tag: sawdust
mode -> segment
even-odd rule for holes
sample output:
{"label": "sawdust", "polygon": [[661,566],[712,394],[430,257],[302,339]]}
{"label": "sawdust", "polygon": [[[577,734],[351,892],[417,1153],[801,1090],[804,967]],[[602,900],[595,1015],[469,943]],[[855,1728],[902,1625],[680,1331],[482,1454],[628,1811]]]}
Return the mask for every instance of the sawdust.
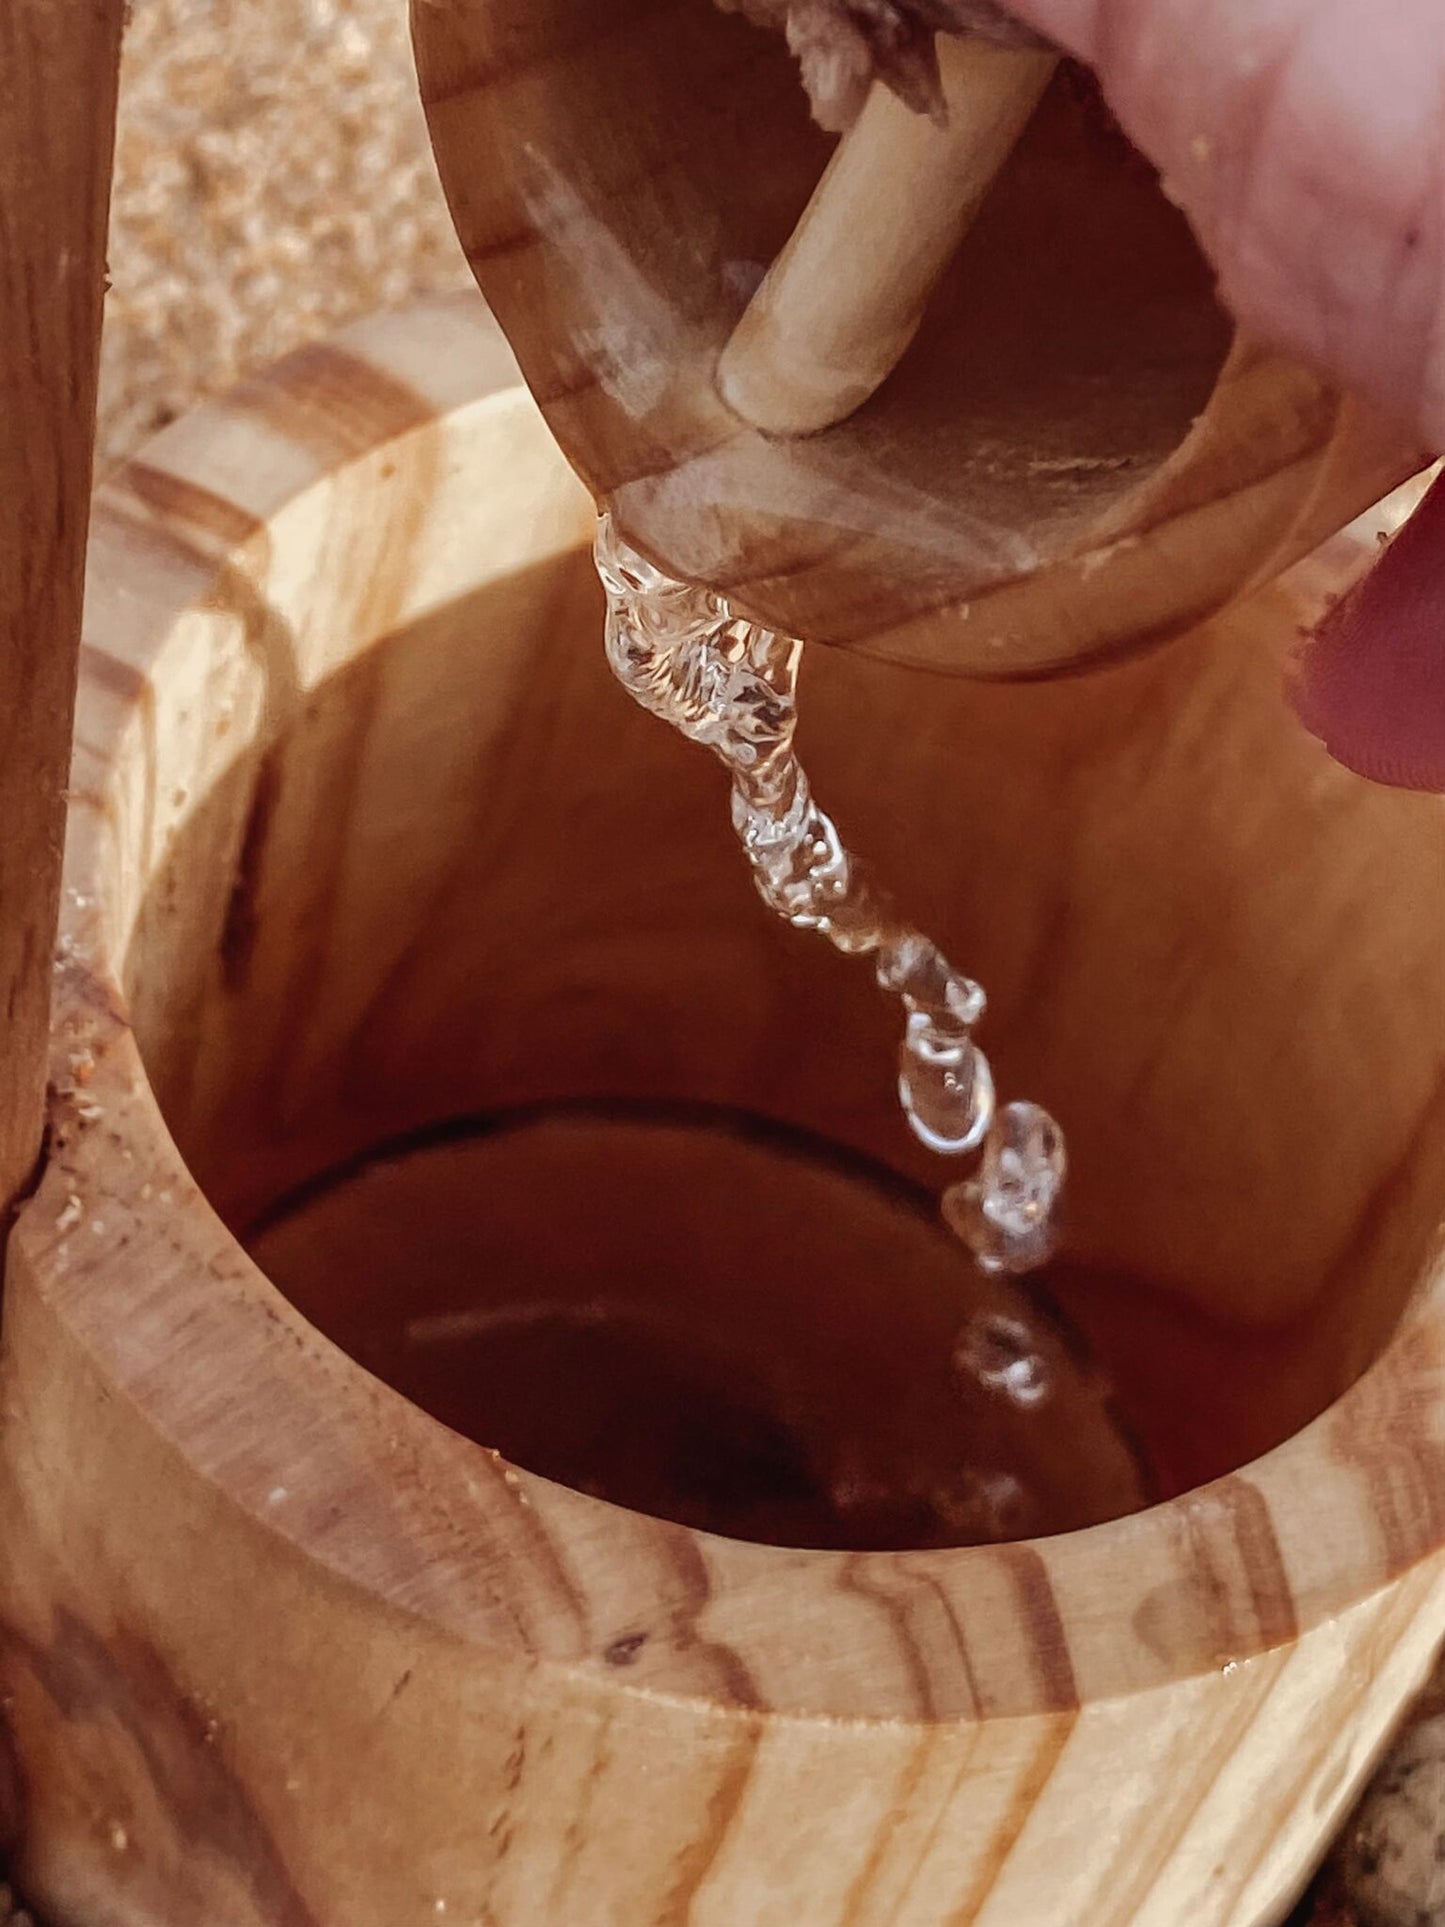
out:
{"label": "sawdust", "polygon": [[412,67],[403,0],[137,0],[125,40],[110,248],[111,282],[102,352],[99,461],[108,465],[195,401],[303,343],[363,314],[471,284],[435,174]]}

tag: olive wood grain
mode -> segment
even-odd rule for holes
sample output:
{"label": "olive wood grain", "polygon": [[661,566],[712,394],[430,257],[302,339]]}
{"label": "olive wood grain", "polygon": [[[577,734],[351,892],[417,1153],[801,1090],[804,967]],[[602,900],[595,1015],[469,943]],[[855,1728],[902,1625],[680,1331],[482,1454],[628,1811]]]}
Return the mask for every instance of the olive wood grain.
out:
{"label": "olive wood grain", "polygon": [[0,17],[0,296],[0,1040],[0,1228],[34,1173],[43,1131],[52,953],[59,893],[65,781],[70,749],[88,510],[122,7],[121,0],[92,0],[62,9],[42,0],[12,0]]}
{"label": "olive wood grain", "polygon": [[[782,38],[702,0],[413,0],[413,31],[424,103],[446,193],[470,263],[564,452],[633,542],[674,575],[724,588],[745,612],[796,635],[951,672],[997,677],[1064,668],[1170,637],[1282,571],[1424,462],[1405,434],[1288,361],[1233,340],[1208,268],[1179,213],[1071,68],[1057,78],[939,285],[914,342],[886,384],[844,422],[805,439],[774,440],[741,421],[718,395],[718,360],[763,275],[795,230],[829,158]],[[863,231],[854,268],[862,282],[880,269]]]}
{"label": "olive wood grain", "polygon": [[[1360,561],[1352,544],[1167,650],[1073,685],[952,685],[830,651],[805,665],[805,746],[820,790],[918,918],[991,987],[988,1045],[1006,1081],[1056,1109],[1074,1142],[1073,1233],[1058,1288],[1150,1428],[1170,1406],[1235,1442],[1210,1483],[1086,1531],[961,1549],[795,1551],[664,1522],[516,1468],[403,1397],[363,1341],[372,1296],[400,1318],[448,1313],[493,1223],[583,1270],[602,1249],[583,1203],[606,1189],[472,1153],[477,1122],[559,1106],[740,1109],[936,1190],[939,1167],[909,1143],[890,1091],[897,1018],[858,970],[766,916],[731,847],[721,773],[625,702],[602,668],[586,499],[473,303],[370,323],[173,426],[100,492],[94,531],[55,1049],[57,1152],[16,1233],[0,1366],[0,1660],[21,1877],[56,1918],[126,1927],[395,1927],[404,1920],[633,1927],[1259,1927],[1282,1919],[1445,1630],[1445,1288],[1435,1248],[1445,1180],[1445,811],[1438,800],[1372,790],[1331,765],[1286,716],[1278,679],[1298,621]],[[828,1269],[800,1257],[786,1321],[896,1373],[912,1292],[862,1289],[895,1234]],[[686,1311],[686,1186],[642,1152],[627,1195],[660,1185]],[[368,1370],[307,1318],[352,1316]],[[782,1181],[759,1232],[786,1243]],[[261,1271],[245,1244],[271,1254],[296,1303]],[[424,1185],[398,1146],[430,1144]],[[769,1323],[748,1280],[750,1343]]]}

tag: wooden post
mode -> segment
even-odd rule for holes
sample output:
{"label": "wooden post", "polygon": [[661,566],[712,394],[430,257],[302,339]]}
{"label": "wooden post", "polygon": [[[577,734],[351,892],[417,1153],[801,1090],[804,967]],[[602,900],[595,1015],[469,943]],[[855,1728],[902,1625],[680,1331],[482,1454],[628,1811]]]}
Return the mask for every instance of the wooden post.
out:
{"label": "wooden post", "polygon": [[70,750],[92,462],[99,342],[123,0],[8,0],[0,10],[0,73],[7,77],[0,109],[0,1022],[0,1213],[8,1213],[31,1179],[42,1142],[51,953],[57,913],[66,775]]}

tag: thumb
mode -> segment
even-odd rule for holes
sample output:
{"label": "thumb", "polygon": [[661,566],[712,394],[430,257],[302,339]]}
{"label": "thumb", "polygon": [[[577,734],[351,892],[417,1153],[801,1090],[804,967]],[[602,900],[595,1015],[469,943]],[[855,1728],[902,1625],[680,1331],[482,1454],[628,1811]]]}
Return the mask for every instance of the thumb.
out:
{"label": "thumb", "polygon": [[1130,137],[1158,165],[1219,273],[1222,297],[1250,334],[1290,351],[1400,416],[1431,448],[1445,447],[1445,145],[1439,129],[1445,90],[1445,4],[1437,0],[1068,0],[1009,0],[1012,12],[1097,69],[1106,97]]}
{"label": "thumb", "polygon": [[1441,574],[1445,572],[1445,481],[1437,481],[1428,497],[1373,568],[1330,613],[1296,659],[1291,693],[1297,715],[1337,761],[1358,773],[1391,786],[1436,792],[1445,791],[1445,613]]}

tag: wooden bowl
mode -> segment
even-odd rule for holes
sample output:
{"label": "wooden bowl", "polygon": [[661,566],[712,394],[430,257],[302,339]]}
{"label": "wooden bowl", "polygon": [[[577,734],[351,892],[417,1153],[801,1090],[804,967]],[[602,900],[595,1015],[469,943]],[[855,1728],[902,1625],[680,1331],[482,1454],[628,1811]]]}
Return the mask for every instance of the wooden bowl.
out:
{"label": "wooden bowl", "polygon": [[829,158],[781,36],[698,0],[412,0],[421,88],[444,185],[469,260],[565,453],[634,542],[674,575],[724,588],[743,611],[790,633],[936,669],[993,677],[1062,669],[1172,636],[1275,576],[1424,463],[1409,437],[1290,362],[1235,339],[1185,220],[1091,96],[1077,68],[1063,71],[935,296],[919,336],[891,378],[856,415],[809,439],[770,440],[733,415],[716,392],[717,359],[761,274],[793,229]]}
{"label": "wooden bowl", "polygon": [[[1238,1927],[1280,1919],[1445,1631],[1445,1307],[1434,1236],[1445,1194],[1445,814],[1437,801],[1371,790],[1330,765],[1284,712],[1279,666],[1300,616],[1359,559],[1348,548],[1168,650],[1072,685],[949,685],[831,651],[806,666],[806,746],[819,789],[920,919],[992,988],[987,1038],[1005,1086],[1046,1100],[1071,1130],[1076,1170],[1069,1260],[1045,1281],[1074,1335],[1038,1312],[1056,1405],[993,1417],[967,1448],[1024,1468],[1021,1511],[1001,1544],[913,1546],[907,1509],[823,1513],[791,1453],[791,1420],[926,1454],[939,1362],[982,1289],[924,1210],[940,1166],[909,1145],[890,1092],[896,1016],[862,971],[767,918],[729,842],[722,773],[627,704],[603,671],[587,502],[476,306],[454,302],[364,327],[178,423],[102,490],[96,519],[55,1031],[54,1154],[11,1248],[0,1381],[0,1648],[17,1875],[52,1918],[136,1927],[389,1927],[437,1919],[511,1927],[941,1927],[947,1922]],[[1130,1516],[1140,1451],[1165,1499]]]}

